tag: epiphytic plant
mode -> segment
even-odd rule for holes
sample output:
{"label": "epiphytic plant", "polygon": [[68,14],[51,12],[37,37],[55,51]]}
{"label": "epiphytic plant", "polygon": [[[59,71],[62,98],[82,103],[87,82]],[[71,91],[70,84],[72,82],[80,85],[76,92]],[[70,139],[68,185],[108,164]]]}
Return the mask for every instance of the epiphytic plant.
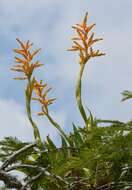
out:
{"label": "epiphytic plant", "polygon": [[[5,187],[10,188],[14,188],[20,190],[119,190],[132,189],[132,153],[131,149],[132,145],[132,121],[126,122],[127,123],[115,120],[103,120],[95,118],[93,116],[89,109],[89,117],[87,114],[84,106],[82,102],[82,89],[81,87],[83,74],[86,63],[93,58],[105,55],[104,53],[93,49],[94,44],[103,39],[101,38],[94,38],[94,33],[91,32],[95,24],[87,25],[88,13],[86,13],[83,22],[72,27],[78,35],[71,39],[74,45],[68,51],[75,51],[79,53],[79,58],[80,70],[78,76],[76,87],[76,99],[79,110],[85,124],[85,127],[73,124],[73,130],[67,135],[62,128],[52,117],[50,113],[49,107],[55,100],[55,98],[49,98],[48,94],[51,89],[45,82],[37,80],[34,74],[34,70],[43,65],[39,61],[35,61],[34,57],[39,53],[40,49],[33,51],[31,49],[33,45],[30,41],[24,42],[17,39],[17,41],[21,47],[14,50],[17,55],[15,59],[16,64],[10,69],[20,73],[23,75],[15,78],[17,80],[26,80],[25,98],[26,100],[26,110],[28,118],[34,131],[35,142],[21,142],[16,138],[10,137],[6,138],[0,142],[0,159],[2,163],[0,167],[0,179],[5,183]],[[33,118],[31,109],[32,101],[34,101],[38,103],[40,107],[39,116],[47,117],[49,121],[59,132],[61,139],[62,140],[58,148],[52,140],[49,135],[43,142],[37,125]],[[24,173],[23,181],[13,176],[12,171]],[[129,91],[123,91],[123,101],[132,97],[132,93]],[[106,126],[101,126],[102,122]]]}
{"label": "epiphytic plant", "polygon": [[[13,79],[20,80],[27,80],[27,84],[25,92],[26,102],[26,107],[28,118],[34,130],[34,135],[35,139],[39,146],[43,145],[42,144],[42,142],[38,128],[36,124],[33,120],[32,118],[31,107],[31,100],[35,100],[39,102],[41,106],[41,112],[37,115],[41,115],[47,116],[47,117],[54,127],[56,127],[59,131],[62,136],[67,139],[67,137],[66,135],[59,124],[53,120],[53,119],[50,115],[48,110],[48,106],[53,103],[55,99],[48,99],[47,96],[48,92],[52,89],[50,88],[46,89],[47,85],[48,84],[43,84],[42,81],[38,82],[33,75],[33,71],[37,68],[43,65],[38,61],[33,62],[33,59],[38,52],[41,50],[39,49],[32,52],[31,53],[31,48],[33,44],[28,41],[25,43],[24,43],[18,39],[17,40],[20,45],[20,49],[14,49],[15,53],[16,53],[22,57],[15,56],[15,61],[18,63],[10,69],[17,72],[20,72],[24,74],[24,76],[20,77],[16,77]],[[36,97],[33,97],[33,92],[35,92]]]}
{"label": "epiphytic plant", "polygon": [[87,23],[88,17],[88,13],[86,13],[86,14],[82,23],[83,24],[76,24],[76,25],[72,27],[75,31],[77,34],[77,36],[73,37],[72,40],[74,45],[72,46],[73,47],[67,50],[71,51],[75,51],[79,52],[79,59],[80,69],[77,82],[76,89],[76,96],[77,104],[86,127],[89,127],[88,122],[89,120],[82,102],[81,91],[81,86],[83,73],[86,63],[92,58],[93,58],[105,55],[105,53],[103,53],[98,50],[93,50],[93,45],[99,41],[103,40],[103,38],[94,38],[94,33],[91,33],[91,31],[95,25],[95,24],[88,25]]}
{"label": "epiphytic plant", "polygon": [[34,78],[32,78],[33,70],[39,67],[43,65],[42,64],[38,62],[40,61],[33,62],[33,59],[36,54],[41,50],[39,49],[32,52],[30,50],[33,44],[28,41],[25,43],[21,42],[18,38],[17,40],[20,45],[20,48],[18,49],[14,49],[15,53],[16,53],[22,57],[15,56],[15,60],[17,64],[10,69],[17,72],[20,72],[24,74],[25,75],[20,77],[16,77],[13,79],[20,80],[27,80],[27,84],[25,92],[26,98],[26,109],[28,118],[34,130],[34,135],[36,142],[37,140],[38,145],[41,145],[42,143],[39,131],[37,126],[35,122],[33,121],[31,111],[31,101],[34,84]]}

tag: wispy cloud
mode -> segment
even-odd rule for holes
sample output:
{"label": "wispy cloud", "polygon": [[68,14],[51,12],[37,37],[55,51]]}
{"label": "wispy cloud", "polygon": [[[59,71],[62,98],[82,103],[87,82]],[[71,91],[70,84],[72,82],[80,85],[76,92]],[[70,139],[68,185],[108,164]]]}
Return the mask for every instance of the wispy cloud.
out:
{"label": "wispy cloud", "polygon": [[18,104],[19,103],[12,101],[14,100],[4,100],[0,99],[0,118],[1,122],[0,133],[0,137],[1,139],[8,136],[16,136],[20,138],[22,140],[32,140],[33,136],[33,134],[32,130],[29,125],[24,113],[23,112],[23,107]]}
{"label": "wispy cloud", "polygon": [[[24,107],[13,100],[8,100],[0,99],[0,120],[1,124],[0,131],[0,139],[2,139],[9,136],[17,137],[22,140],[29,141],[33,141],[34,139],[33,135],[33,131],[32,127],[27,118],[26,113]],[[45,139],[47,135],[49,135],[55,140],[58,135],[58,131],[45,119],[47,118],[38,117],[35,112],[36,111],[33,111],[33,115],[41,133],[42,138]],[[55,119],[56,121],[60,123],[60,125],[64,127],[65,125],[66,117],[65,119],[65,114],[62,110],[62,112],[59,112],[51,113]]]}

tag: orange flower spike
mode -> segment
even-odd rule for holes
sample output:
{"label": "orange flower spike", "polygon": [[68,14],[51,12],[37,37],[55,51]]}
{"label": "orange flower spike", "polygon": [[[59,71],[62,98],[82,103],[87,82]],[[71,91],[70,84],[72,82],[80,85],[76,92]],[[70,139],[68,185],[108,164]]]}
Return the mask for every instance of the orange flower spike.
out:
{"label": "orange flower spike", "polygon": [[[99,41],[104,40],[101,38],[95,38],[94,40],[94,34],[93,32],[90,36],[89,33],[95,25],[96,24],[87,25],[88,15],[88,13],[86,13],[84,18],[82,24],[77,24],[74,26],[71,27],[76,31],[78,36],[73,37],[72,40],[74,44],[72,47],[73,48],[68,49],[68,51],[78,51],[79,53],[80,60],[79,63],[82,64],[86,64],[86,63],[91,57],[95,57],[105,55],[104,53],[96,52],[91,52],[90,48],[92,48],[93,44],[94,44]],[[79,40],[79,44],[78,42]]]}
{"label": "orange flower spike", "polygon": [[[20,77],[22,81],[22,78],[24,78],[25,80],[25,78],[29,79],[31,77],[33,70],[43,65],[44,64],[42,64],[38,61],[37,61],[33,63],[31,62],[36,54],[42,49],[38,49],[32,52],[31,52],[30,48],[32,47],[33,43],[31,43],[28,39],[28,41],[24,43],[17,38],[16,41],[17,39],[17,41],[20,45],[20,49],[18,48],[19,49],[14,49],[15,53],[16,53],[21,56],[22,56],[22,58],[16,57],[15,58],[15,62],[20,64],[14,66],[11,70],[21,72],[23,72],[25,76],[23,77]],[[18,79],[20,78],[18,77],[17,77]]]}
{"label": "orange flower spike", "polygon": [[[42,81],[39,82],[35,81],[34,85],[34,89],[37,96],[42,97],[43,89],[44,89],[44,85],[42,85]],[[47,85],[46,83],[45,85]]]}
{"label": "orange flower spike", "polygon": [[48,111],[48,106],[54,102],[56,100],[54,99],[46,99],[48,93],[51,89],[52,88],[48,88],[47,90],[45,89],[47,86],[46,82],[45,84],[42,84],[42,81],[39,82],[35,81],[34,86],[34,90],[37,97],[35,98],[31,98],[34,100],[38,101],[41,105],[42,112],[38,113],[38,115],[45,115]]}

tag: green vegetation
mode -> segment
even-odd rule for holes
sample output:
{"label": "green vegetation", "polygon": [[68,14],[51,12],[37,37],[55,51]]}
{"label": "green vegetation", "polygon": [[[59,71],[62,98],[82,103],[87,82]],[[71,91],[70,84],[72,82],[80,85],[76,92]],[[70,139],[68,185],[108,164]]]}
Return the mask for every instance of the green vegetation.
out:
{"label": "green vegetation", "polygon": [[[60,125],[53,119],[48,110],[48,106],[54,102],[54,98],[51,99],[47,98],[48,93],[50,90],[44,82],[38,81],[33,75],[33,71],[43,65],[38,61],[33,61],[34,56],[40,51],[40,49],[32,52],[30,49],[32,45],[28,40],[25,44],[18,39],[17,40],[21,48],[15,50],[16,53],[22,57],[15,56],[15,61],[18,63],[11,69],[14,71],[21,72],[25,76],[14,78],[20,80],[26,80],[27,82],[25,93],[27,115],[30,123],[34,131],[34,142],[21,142],[19,139],[11,137],[6,138],[0,142],[0,159],[2,163],[0,169],[0,179],[5,183],[5,187],[0,189],[13,188],[23,190],[127,190],[132,190],[132,120],[125,123],[121,121],[113,120],[103,120],[95,118],[88,108],[88,115],[86,111],[81,96],[82,91],[81,86],[84,69],[89,60],[93,58],[105,55],[98,50],[93,50],[93,44],[103,39],[101,38],[94,38],[94,33],[90,32],[96,24],[87,25],[88,14],[86,13],[85,17],[82,23],[72,27],[78,35],[72,39],[74,44],[68,51],[79,51],[79,59],[80,69],[77,81],[76,90],[75,94],[78,108],[80,112],[80,115],[84,122],[84,127],[79,126],[76,124],[72,124],[71,133],[67,135]],[[58,148],[49,136],[43,141],[40,136],[39,129],[35,121],[33,120],[31,106],[32,101],[38,102],[42,110],[37,114],[43,117],[47,117],[50,123],[58,130],[61,139],[62,140]],[[132,98],[132,92],[124,91],[122,101]],[[23,174],[21,179],[13,175],[12,171],[19,172]]]}

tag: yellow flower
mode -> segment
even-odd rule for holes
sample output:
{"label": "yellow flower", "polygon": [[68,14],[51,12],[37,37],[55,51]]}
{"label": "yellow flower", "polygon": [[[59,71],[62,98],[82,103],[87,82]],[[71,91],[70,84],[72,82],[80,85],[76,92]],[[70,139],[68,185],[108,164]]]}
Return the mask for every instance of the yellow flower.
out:
{"label": "yellow flower", "polygon": [[68,49],[68,51],[77,51],[79,52],[80,62],[78,63],[83,64],[84,64],[92,57],[96,57],[101,56],[106,54],[102,53],[98,50],[96,50],[94,51],[92,47],[96,42],[103,40],[102,38],[94,38],[94,33],[89,34],[91,33],[90,32],[95,25],[96,24],[87,25],[88,15],[88,13],[86,13],[86,14],[82,23],[83,24],[77,24],[74,26],[71,27],[76,31],[77,34],[78,35],[72,38],[73,44],[72,48]]}
{"label": "yellow flower", "polygon": [[21,42],[18,38],[16,39],[19,44],[20,44],[20,48],[18,49],[14,49],[15,53],[16,53],[22,57],[19,57],[15,56],[15,62],[18,64],[14,66],[11,68],[11,70],[19,72],[24,73],[24,76],[22,77],[17,77],[13,79],[22,80],[29,79],[31,76],[34,69],[43,65],[44,64],[42,64],[38,61],[36,61],[32,63],[32,61],[34,57],[40,50],[41,49],[34,50],[36,51],[31,52],[30,48],[32,47],[33,43],[30,43],[30,41],[28,41],[25,43]]}

